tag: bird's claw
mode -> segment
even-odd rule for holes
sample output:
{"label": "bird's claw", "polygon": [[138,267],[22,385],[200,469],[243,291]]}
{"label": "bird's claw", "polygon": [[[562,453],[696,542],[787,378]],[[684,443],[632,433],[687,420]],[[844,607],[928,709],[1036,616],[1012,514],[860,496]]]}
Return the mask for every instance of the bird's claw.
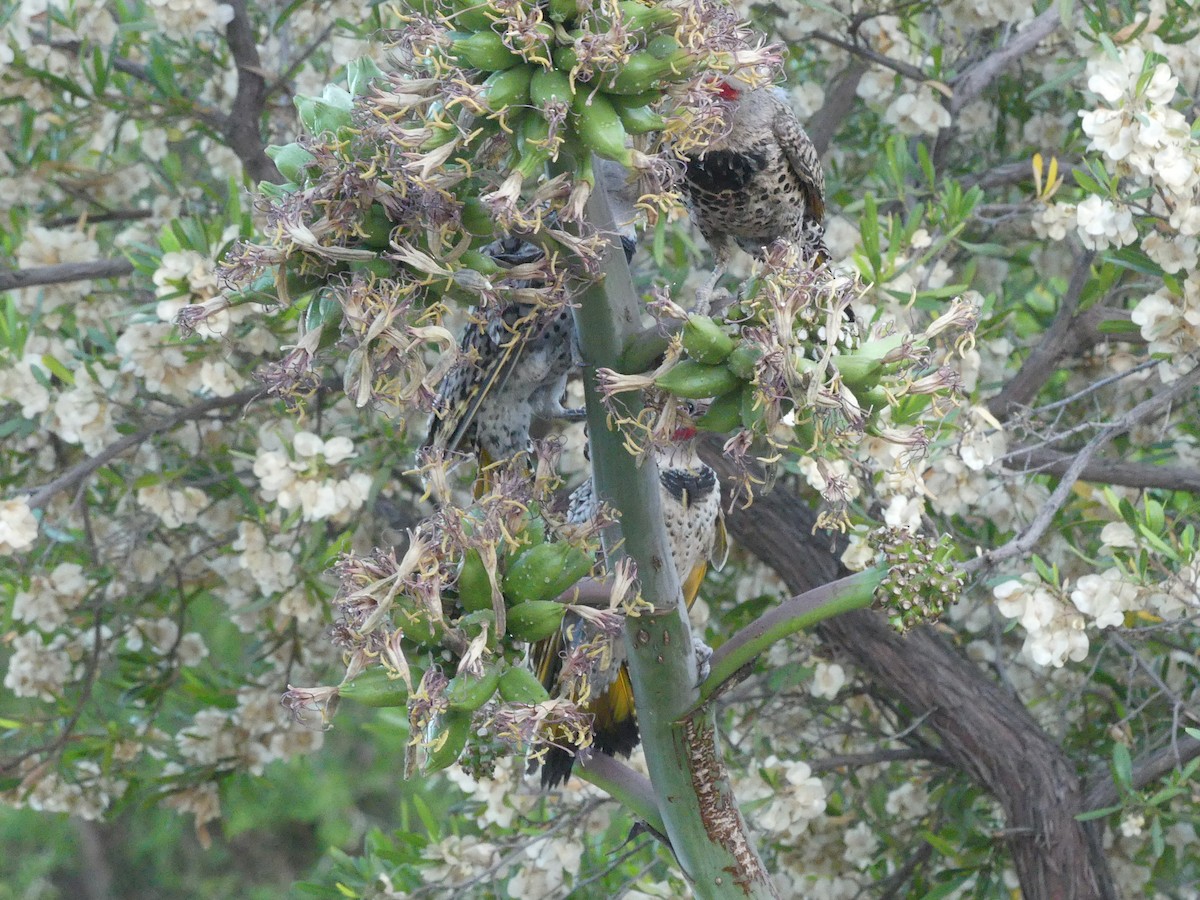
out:
{"label": "bird's claw", "polygon": [[711,671],[711,667],[710,662],[714,652],[712,648],[708,645],[700,638],[696,637],[693,644],[697,664],[698,678],[698,682],[701,683],[706,680]]}

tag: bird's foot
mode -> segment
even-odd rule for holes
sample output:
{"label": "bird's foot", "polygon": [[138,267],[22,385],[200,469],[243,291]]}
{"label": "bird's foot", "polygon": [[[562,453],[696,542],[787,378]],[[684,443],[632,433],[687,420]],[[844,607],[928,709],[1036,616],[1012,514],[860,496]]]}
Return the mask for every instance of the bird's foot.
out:
{"label": "bird's foot", "polygon": [[586,408],[566,408],[564,407],[555,413],[555,418],[569,422],[580,422],[586,420]]}
{"label": "bird's foot", "polygon": [[708,280],[698,289],[695,302],[692,309],[693,313],[700,316],[708,315],[711,304],[712,297],[717,285],[725,270],[725,264],[719,262]]}
{"label": "bird's foot", "polygon": [[707,678],[711,671],[711,667],[710,662],[714,652],[712,648],[708,645],[699,637],[694,637],[693,645],[696,658],[698,675],[698,683],[704,682]]}

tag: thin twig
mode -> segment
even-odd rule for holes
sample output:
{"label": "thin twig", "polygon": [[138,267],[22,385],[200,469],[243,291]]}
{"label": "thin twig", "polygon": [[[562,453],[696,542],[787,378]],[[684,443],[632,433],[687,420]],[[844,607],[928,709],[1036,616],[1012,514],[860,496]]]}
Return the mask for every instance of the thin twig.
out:
{"label": "thin twig", "polygon": [[1082,293],[1091,277],[1091,265],[1095,257],[1095,251],[1087,251],[1077,258],[1066,290],[1060,303],[1057,316],[1019,370],[1000,392],[988,401],[988,407],[993,414],[1002,419],[1011,414],[1016,407],[1027,404],[1056,370],[1067,347],[1073,345],[1072,326]]}
{"label": "thin twig", "polygon": [[863,45],[852,42],[818,30],[811,32],[810,36],[838,47],[858,57],[892,70],[910,79],[920,82],[928,81],[929,77],[924,71],[915,66],[892,58]]}
{"label": "thin twig", "polygon": [[122,438],[105,448],[95,456],[84,459],[47,484],[37,489],[27,500],[29,507],[34,509],[43,507],[59,492],[76,487],[98,469],[157,434],[171,430],[183,423],[201,418],[213,411],[247,404],[266,394],[262,386],[243,390],[227,397],[217,397],[208,399],[182,409],[158,421]]}
{"label": "thin twig", "polygon": [[1105,427],[1081,449],[1063,474],[1057,486],[1028,527],[1018,536],[1002,546],[966,563],[963,568],[967,574],[992,567],[1008,559],[1027,554],[1036,546],[1071,493],[1074,486],[1093,457],[1116,437],[1159,412],[1200,383],[1200,365],[1157,394],[1139,404]]}

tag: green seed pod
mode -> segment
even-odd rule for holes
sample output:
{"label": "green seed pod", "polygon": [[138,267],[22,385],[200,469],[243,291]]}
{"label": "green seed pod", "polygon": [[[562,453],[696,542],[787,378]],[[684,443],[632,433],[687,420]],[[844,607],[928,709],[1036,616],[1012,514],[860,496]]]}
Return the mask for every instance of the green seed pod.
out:
{"label": "green seed pod", "polygon": [[433,621],[424,610],[403,610],[396,616],[397,624],[406,640],[418,646],[432,648],[440,646],[443,629],[442,623]]}
{"label": "green seed pod", "polygon": [[500,680],[499,689],[500,697],[507,703],[536,704],[549,700],[549,693],[533,673],[521,667],[515,666],[505,671]]}
{"label": "green seed pod", "polygon": [[689,357],[707,365],[717,365],[725,361],[733,351],[735,344],[733,338],[724,332],[719,324],[709,316],[690,315],[682,331],[682,344]]}
{"label": "green seed pod", "polygon": [[613,104],[627,133],[635,135],[661,131],[666,127],[666,120],[648,106],[632,107],[614,100]]}
{"label": "green seed pod", "polygon": [[528,105],[530,95],[530,84],[534,69],[527,65],[520,65],[501,71],[494,72],[483,83],[482,101],[490,111],[497,112],[509,107]]}
{"label": "green seed pod", "polygon": [[684,360],[654,382],[657,386],[679,397],[687,399],[703,399],[720,396],[734,390],[740,383],[738,378],[725,366],[704,364],[693,360]]}
{"label": "green seed pod", "polygon": [[304,322],[305,333],[310,332],[328,325],[339,323],[343,316],[342,305],[324,293],[319,293],[311,299],[305,311]]}
{"label": "green seed pod", "polygon": [[350,126],[352,121],[351,111],[353,100],[348,91],[334,85],[327,85],[321,97],[295,96],[294,101],[302,124],[309,133],[317,136],[327,132],[337,135],[340,129]]}
{"label": "green seed pod", "polygon": [[426,774],[431,774],[446,768],[456,762],[465,748],[472,726],[471,713],[449,710],[436,718],[430,725],[424,770]]}
{"label": "green seed pod", "polygon": [[652,89],[638,93],[614,94],[610,96],[610,100],[616,105],[624,105],[630,108],[638,108],[654,104],[663,99],[664,93],[660,90]]}
{"label": "green seed pod", "polygon": [[522,121],[517,143],[520,155],[512,171],[520,172],[524,180],[542,174],[551,152],[546,144],[549,135],[549,124],[538,114],[530,114]]}
{"label": "green seed pod", "polygon": [[597,93],[590,97],[590,102],[578,100],[585,96],[582,92],[577,95],[575,129],[582,143],[601,157],[619,162],[630,168],[633,161],[627,143],[626,131],[611,101],[603,94]]}
{"label": "green seed pod", "polygon": [[746,344],[738,344],[725,361],[727,367],[742,380],[749,381],[754,378],[756,362],[762,357],[762,351],[759,347]]}
{"label": "green seed pod", "polygon": [[506,631],[514,638],[532,643],[545,639],[558,631],[567,607],[553,600],[530,600],[515,605],[509,609],[506,619]]}
{"label": "green seed pod", "polygon": [[574,22],[581,12],[579,0],[549,0],[548,16],[551,21],[557,22],[565,26]]}
{"label": "green seed pod", "polygon": [[514,547],[506,545],[510,552],[506,554],[506,566],[517,559],[520,555],[533,546],[545,543],[546,538],[544,521],[537,513],[536,505],[531,505],[526,513],[522,518],[520,525],[514,530],[514,535],[519,543]]}
{"label": "green seed pod", "polygon": [[468,613],[484,610],[492,611],[491,588],[486,568],[478,549],[470,548],[465,553],[457,581],[459,601],[460,606]]}
{"label": "green seed pod", "polygon": [[[408,698],[408,689],[406,683],[400,677],[392,678],[382,666],[375,666],[358,674],[353,681],[339,686],[337,691],[341,697],[369,707],[380,708],[398,707],[406,705]],[[413,678],[419,678],[420,674],[414,674]]]}
{"label": "green seed pod", "polygon": [[627,30],[631,32],[642,30],[653,31],[663,27],[676,25],[680,20],[680,14],[675,10],[660,4],[649,5],[632,0],[621,0],[617,5]]}
{"label": "green seed pod", "polygon": [[[283,301],[290,303],[303,296],[326,285],[330,270],[322,266],[311,265],[313,258],[304,254],[294,254],[277,270],[274,287],[276,295]],[[264,285],[264,289],[270,290],[269,286]]]}
{"label": "green seed pod", "polygon": [[573,45],[564,45],[555,49],[552,54],[555,69],[561,72],[569,73],[575,68],[578,63],[578,54]]}
{"label": "green seed pod", "polygon": [[460,219],[464,230],[473,235],[491,237],[495,230],[495,225],[485,204],[476,196],[472,195],[464,201],[460,214]]}
{"label": "green seed pod", "polygon": [[503,579],[503,591],[507,602],[513,606],[532,600],[552,600],[592,570],[592,559],[579,548],[564,542],[536,544],[523,551],[509,567]]}
{"label": "green seed pod", "polygon": [[451,124],[445,123],[440,125],[431,125],[433,134],[419,146],[420,151],[427,152],[437,149],[449,143],[460,135],[458,128]]}
{"label": "green seed pod", "polygon": [[289,182],[304,184],[306,170],[316,162],[316,156],[295,142],[284,145],[272,145],[267,147],[265,151],[267,156],[274,162],[277,169]]}
{"label": "green seed pod", "polygon": [[[469,32],[478,32],[490,30],[496,19],[500,15],[490,3],[479,0],[456,0],[453,4],[454,10],[449,17],[457,30]],[[492,16],[487,15],[491,12]]]}
{"label": "green seed pod", "polygon": [[677,53],[682,47],[678,39],[672,34],[663,34],[656,37],[649,42],[646,47],[646,51],[656,58],[661,59],[666,59]]}
{"label": "green seed pod", "polygon": [[569,77],[566,73],[557,69],[545,69],[537,68],[533,74],[529,90],[529,95],[533,105],[540,109],[546,109],[552,102],[560,102],[570,105],[574,96]]}
{"label": "green seed pod", "polygon": [[793,427],[794,438],[795,446],[803,452],[807,451],[813,447],[816,438],[815,425],[815,421],[811,414],[807,418],[802,421],[798,421]]}
{"label": "green seed pod", "polygon": [[833,358],[833,362],[841,376],[843,382],[853,390],[867,390],[878,384],[884,373],[883,364],[877,359],[854,354],[843,354]]}
{"label": "green seed pod", "polygon": [[451,679],[446,689],[446,698],[450,709],[465,712],[473,712],[483,706],[495,693],[499,685],[502,669],[499,663],[485,665],[483,675],[477,676],[463,672]]}
{"label": "green seed pod", "polygon": [[468,66],[485,71],[498,71],[508,69],[522,62],[522,58],[510,50],[504,43],[500,35],[490,30],[482,30],[467,35],[455,33],[448,54],[455,60]]}
{"label": "green seed pod", "polygon": [[490,609],[484,609],[466,615],[457,620],[455,624],[470,640],[478,637],[486,626],[488,633],[486,645],[489,650],[494,650],[498,642],[495,626],[495,613]]}
{"label": "green seed pod", "polygon": [[364,233],[362,243],[368,248],[376,250],[384,250],[389,248],[390,236],[395,224],[391,221],[383,207],[380,203],[374,202],[367,210],[361,223],[361,227]]}
{"label": "green seed pod", "polygon": [[657,58],[648,51],[640,51],[632,54],[624,66],[609,79],[601,83],[602,87],[610,93],[627,95],[640,93],[659,86],[667,81],[677,80],[685,73],[688,60],[686,53],[679,51],[664,59]]}
{"label": "green seed pod", "polygon": [[390,261],[376,258],[370,259],[356,259],[347,263],[347,269],[352,273],[358,273],[379,278],[385,278],[392,277],[395,273],[395,265]]}
{"label": "green seed pod", "polygon": [[739,427],[741,423],[741,415],[743,392],[752,391],[750,384],[741,386],[715,399],[704,414],[696,420],[696,426],[702,430],[720,433],[730,432]]}
{"label": "green seed pod", "polygon": [[760,405],[756,406],[756,391],[752,389],[743,391],[741,401],[741,420],[744,427],[752,431],[762,431],[765,414],[765,406]]}

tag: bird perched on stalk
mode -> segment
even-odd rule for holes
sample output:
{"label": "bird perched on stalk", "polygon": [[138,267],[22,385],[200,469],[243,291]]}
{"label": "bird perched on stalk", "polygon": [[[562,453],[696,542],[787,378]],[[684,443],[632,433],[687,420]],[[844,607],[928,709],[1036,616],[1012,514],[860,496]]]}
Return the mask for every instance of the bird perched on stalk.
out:
{"label": "bird perched on stalk", "polygon": [[[724,565],[728,547],[720,505],[720,487],[715,471],[699,459],[695,445],[696,429],[689,418],[677,422],[669,446],[653,451],[658,470],[661,505],[669,543],[687,608],[691,609],[710,562],[719,571]],[[593,661],[587,676],[588,696],[583,709],[593,716],[593,748],[603,753],[629,756],[639,740],[632,687],[620,636],[605,638],[613,644],[600,654],[595,652],[596,631],[586,621],[569,612],[559,633],[533,647],[532,658],[535,673],[552,695],[558,693],[564,661],[589,645],[588,659]],[[551,746],[541,763],[541,786],[554,787],[568,779],[576,756],[567,746]],[[568,520],[576,524],[586,524],[598,514],[599,504],[592,479],[587,480],[571,495]]]}
{"label": "bird perched on stalk", "polygon": [[721,82],[718,92],[729,131],[699,154],[686,158],[685,187],[696,224],[714,251],[716,270],[701,293],[701,303],[708,298],[732,256],[735,243],[751,254],[761,255],[764,247],[781,238],[798,244],[813,264],[822,264],[828,256],[824,243],[825,181],[818,152],[789,105],[784,92],[774,87],[748,88],[732,78]]}
{"label": "bird perched on stalk", "polygon": [[[574,325],[568,305],[548,307],[516,300],[489,311],[474,310],[460,338],[460,363],[438,385],[435,411],[423,446],[450,452],[471,447],[479,453],[481,466],[508,459],[527,449],[533,418],[582,420],[584,411],[563,408],[562,401],[574,357]],[[634,196],[636,189],[622,166],[598,162],[621,171],[607,175],[604,183],[616,186],[608,192],[627,259],[631,258],[636,244]],[[489,243],[482,251],[505,269],[541,262],[546,253],[540,245],[512,236]],[[539,282],[532,280],[515,282],[513,290],[539,287]]]}
{"label": "bird perched on stalk", "polygon": [[[435,411],[424,446],[451,452],[468,446],[479,451],[481,465],[510,458],[527,449],[530,429],[535,416],[550,418],[579,418],[582,411],[564,409],[562,402],[572,361],[573,324],[569,307],[543,309],[534,304],[517,301],[487,312],[474,311],[459,340],[462,363],[450,372],[438,387]],[[491,243],[482,251],[506,269],[537,262],[545,256],[541,246],[511,236]],[[516,287],[536,286],[525,281]]]}

